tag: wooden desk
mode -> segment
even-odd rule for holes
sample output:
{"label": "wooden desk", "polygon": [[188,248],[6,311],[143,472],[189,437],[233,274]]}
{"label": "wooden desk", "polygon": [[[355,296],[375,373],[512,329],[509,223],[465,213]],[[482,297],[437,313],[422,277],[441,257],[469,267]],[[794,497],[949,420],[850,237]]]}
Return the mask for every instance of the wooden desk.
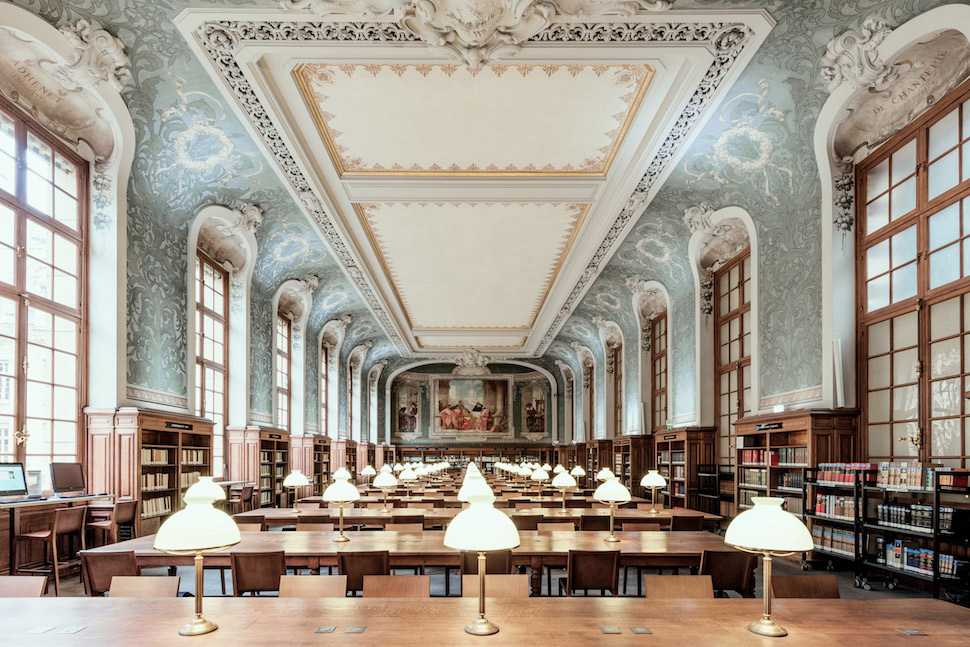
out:
{"label": "wooden desk", "polygon": [[[615,533],[622,541],[614,543],[603,541],[609,533],[588,531],[538,533],[534,531],[520,531],[520,546],[512,551],[513,564],[531,566],[533,595],[539,595],[543,566],[565,567],[569,550],[620,551],[620,566],[641,566],[657,568],[698,567],[703,550],[725,550],[723,537],[707,532],[639,532]],[[380,531],[347,532],[351,542],[333,542],[338,533],[320,532],[243,532],[242,541],[231,549],[246,552],[267,552],[284,550],[288,567],[317,569],[337,565],[337,553],[344,552],[388,550],[392,567],[419,566],[460,566],[460,552],[443,545],[443,531],[425,531],[421,534]],[[154,536],[147,536],[85,551],[94,553],[133,550],[139,565],[147,567],[193,564],[193,556],[174,556],[153,549]],[[212,566],[229,566],[229,551],[205,553],[205,563]]]}
{"label": "wooden desk", "polygon": [[[761,647],[782,644],[786,647],[822,647],[850,643],[855,647],[965,646],[970,630],[970,609],[931,599],[843,600],[775,600],[773,614],[790,635],[781,640],[757,636],[745,630],[748,622],[761,616],[760,599],[652,600],[629,598],[546,598],[523,600],[489,599],[486,615],[500,627],[500,633],[490,639],[465,634],[464,625],[477,616],[477,598],[437,598],[429,600],[347,598],[343,599],[205,598],[204,615],[220,626],[216,632],[192,638],[180,637],[176,631],[194,615],[194,601],[190,598],[152,599],[88,598],[5,599],[4,636],[19,647],[124,644],[183,647],[188,643],[205,646],[262,647],[268,644],[315,645],[476,646],[533,644],[671,646]],[[928,635],[916,638],[901,634],[897,628],[915,628]],[[629,628],[647,626],[653,635],[635,635]],[[27,634],[28,630],[41,626],[55,627],[44,634]],[[314,634],[320,626],[335,626],[333,634]],[[619,635],[602,635],[600,627],[617,627]],[[70,626],[85,628],[76,634],[56,633]],[[345,632],[351,626],[365,627],[363,635]]]}

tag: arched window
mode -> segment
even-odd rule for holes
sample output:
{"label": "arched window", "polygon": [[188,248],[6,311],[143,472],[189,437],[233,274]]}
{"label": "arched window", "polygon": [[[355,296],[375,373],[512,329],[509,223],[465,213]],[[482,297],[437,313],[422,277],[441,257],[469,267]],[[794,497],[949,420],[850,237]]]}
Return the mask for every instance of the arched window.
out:
{"label": "arched window", "polygon": [[666,427],[668,418],[667,381],[667,313],[665,311],[653,317],[650,323],[652,341],[651,346],[652,386],[651,395],[651,417],[653,430],[661,430]]}
{"label": "arched window", "polygon": [[857,165],[857,259],[860,392],[864,401],[863,422],[871,460],[905,460],[913,458],[959,467],[967,466],[970,414],[967,399],[970,376],[970,83],[965,83]]}
{"label": "arched window", "polygon": [[290,389],[291,321],[284,313],[278,312],[276,318],[276,392],[277,414],[276,426],[281,429],[289,431],[290,427]]}
{"label": "arched window", "polygon": [[196,307],[195,382],[196,398],[196,415],[206,417],[214,421],[213,436],[213,463],[215,476],[222,476],[222,467],[224,463],[224,439],[227,404],[226,392],[228,379],[228,317],[229,290],[228,273],[200,249],[196,257],[195,280]]}
{"label": "arched window", "polygon": [[86,366],[86,304],[88,171],[87,163],[4,100],[0,100],[0,462],[24,461],[28,470],[40,472],[43,488],[49,488],[49,462],[79,460],[80,412],[86,391],[81,367]]}
{"label": "arched window", "polygon": [[720,464],[733,465],[735,461],[735,439],[734,422],[751,411],[752,386],[751,363],[751,258],[749,247],[714,272],[715,349],[715,412],[719,437],[718,454]]}
{"label": "arched window", "polygon": [[320,406],[320,428],[322,435],[329,435],[328,431],[329,409],[329,373],[330,345],[326,343],[321,344],[320,358],[319,385],[320,393],[319,398]]}
{"label": "arched window", "polygon": [[623,403],[623,344],[614,344],[609,351],[612,355],[611,359],[613,367],[613,432],[615,436],[621,436],[624,432]]}

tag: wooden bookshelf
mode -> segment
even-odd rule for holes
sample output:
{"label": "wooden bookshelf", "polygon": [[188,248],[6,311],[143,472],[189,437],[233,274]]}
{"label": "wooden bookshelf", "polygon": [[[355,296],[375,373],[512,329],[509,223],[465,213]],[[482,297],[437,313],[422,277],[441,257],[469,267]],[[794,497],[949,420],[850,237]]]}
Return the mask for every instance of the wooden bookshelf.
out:
{"label": "wooden bookshelf", "polygon": [[613,450],[612,441],[607,439],[589,441],[585,444],[585,448],[583,468],[586,470],[585,484],[579,483],[587,487],[595,487],[596,484],[595,477],[598,471],[604,467],[608,467],[612,469],[613,456],[612,455]]}
{"label": "wooden bookshelf", "polygon": [[320,436],[313,439],[313,467],[311,483],[314,496],[321,496],[324,490],[329,482],[331,473],[330,462],[330,438]]}
{"label": "wooden bookshelf", "polygon": [[701,474],[711,474],[701,470],[701,466],[710,467],[714,458],[714,445],[716,432],[715,428],[687,427],[662,432],[654,435],[654,453],[656,468],[668,481],[667,489],[661,491],[670,507],[681,507],[699,510],[714,507],[709,500],[702,500],[701,491],[703,486],[706,493],[710,493],[710,485]]}
{"label": "wooden bookshelf", "polygon": [[568,470],[572,469],[572,467],[576,465],[577,447],[576,445],[556,446],[555,453],[555,462],[552,463],[553,467],[557,464],[561,464]]}
{"label": "wooden bookshelf", "polygon": [[357,465],[357,444],[355,441],[340,439],[331,440],[331,472],[335,471],[341,467],[345,467],[352,475],[352,480],[356,483]]}
{"label": "wooden bookshelf", "polygon": [[650,463],[653,449],[653,436],[629,436],[613,439],[613,464],[611,468],[619,479],[630,491],[632,495],[642,497],[645,489],[638,484],[646,473]]}
{"label": "wooden bookshelf", "polygon": [[260,507],[288,507],[290,503],[290,494],[281,484],[290,471],[289,451],[290,453],[289,433],[281,429],[269,428],[260,429],[258,499]]}
{"label": "wooden bookshelf", "polygon": [[852,462],[855,458],[857,450],[856,436],[858,409],[843,409],[809,410],[805,409],[740,418],[735,424],[737,437],[735,494],[736,512],[751,507],[751,498],[757,496],[775,496],[785,498],[788,510],[796,513],[800,513],[802,468],[815,468],[820,463]]}

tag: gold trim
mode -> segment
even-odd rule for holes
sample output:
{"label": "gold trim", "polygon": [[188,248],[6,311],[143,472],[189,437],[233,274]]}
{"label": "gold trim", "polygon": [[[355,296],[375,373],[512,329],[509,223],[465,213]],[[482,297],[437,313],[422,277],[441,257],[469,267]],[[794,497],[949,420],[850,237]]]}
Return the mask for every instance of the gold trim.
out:
{"label": "gold trim", "polygon": [[[377,202],[375,203],[352,203],[355,212],[380,263],[386,279],[391,286],[395,297],[408,325],[409,330],[430,332],[455,330],[468,331],[477,331],[518,330],[531,332],[550,292],[574,243],[591,207],[590,203],[566,203],[572,205],[582,204],[582,208],[574,223],[568,240],[560,253],[552,275],[545,285],[538,305],[534,308],[529,326],[523,327],[415,327],[393,275],[390,271],[385,258],[384,251],[378,243],[362,206],[382,204],[387,205],[399,204],[394,202]],[[529,336],[527,334],[521,346],[487,346],[491,348],[523,348]],[[467,348],[467,346],[434,347],[437,348]],[[467,204],[506,204],[498,203],[476,202]],[[544,204],[523,202],[513,204]]]}
{"label": "gold trim", "polygon": [[[320,114],[319,106],[313,98],[311,90],[301,72],[308,65],[334,65],[326,63],[304,63],[296,64],[291,73],[318,132],[321,136],[336,171],[341,179],[346,178],[378,176],[411,177],[604,177],[608,174],[617,153],[624,140],[634,117],[639,110],[643,98],[655,75],[655,69],[647,63],[626,64],[622,63],[604,64],[608,65],[638,65],[644,69],[644,75],[640,82],[636,95],[627,112],[623,123],[613,140],[610,153],[604,160],[601,169],[596,171],[395,171],[388,170],[372,171],[350,171],[346,170],[329,131]],[[340,65],[362,66],[366,64],[360,63],[349,63]],[[565,67],[570,64],[562,63],[556,67]],[[391,65],[391,63],[378,64],[382,67]],[[430,66],[441,67],[446,64],[436,64]],[[414,63],[414,65],[428,65],[425,63]],[[533,65],[531,64],[509,64],[513,65]],[[595,63],[585,63],[591,66]]]}

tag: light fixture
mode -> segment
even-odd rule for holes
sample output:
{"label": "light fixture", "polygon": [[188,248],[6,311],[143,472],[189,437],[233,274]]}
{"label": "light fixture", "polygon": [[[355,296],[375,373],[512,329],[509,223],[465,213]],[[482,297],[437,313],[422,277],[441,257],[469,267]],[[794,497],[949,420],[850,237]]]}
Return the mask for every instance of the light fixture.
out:
{"label": "light fixture", "polygon": [[230,516],[212,505],[215,500],[222,500],[226,498],[223,488],[213,483],[211,476],[202,476],[198,482],[187,489],[184,496],[185,508],[175,513],[162,524],[155,537],[154,548],[165,553],[180,555],[194,555],[196,596],[195,605],[195,618],[179,630],[180,635],[190,636],[208,633],[219,628],[216,624],[202,617],[203,583],[203,552],[221,550],[239,543],[241,538],[238,526]]}
{"label": "light fixture", "polygon": [[535,469],[530,475],[531,480],[536,481],[540,486],[545,481],[549,479],[549,475],[545,470],[541,469]]}
{"label": "light fixture", "polygon": [[417,476],[414,471],[408,466],[403,469],[398,476],[398,479],[404,483],[406,487],[406,499],[410,499],[410,489],[411,481],[417,480]]}
{"label": "light fixture", "polygon": [[360,471],[360,475],[369,478],[374,476],[378,473],[372,465],[367,464],[364,469]]}
{"label": "light fixture", "polygon": [[470,506],[455,516],[447,528],[443,539],[445,547],[478,552],[479,594],[479,616],[465,627],[466,632],[473,635],[490,635],[498,632],[499,628],[485,617],[486,552],[512,549],[520,544],[518,532],[513,522],[509,516],[493,507],[494,495],[483,478],[468,478],[468,497]]}
{"label": "light fixture", "polygon": [[359,500],[360,494],[356,487],[350,483],[351,474],[346,468],[340,467],[333,475],[334,480],[324,491],[322,497],[325,502],[338,504],[339,508],[339,535],[333,540],[336,542],[346,542],[350,540],[344,535],[343,518],[343,508],[344,504]]}
{"label": "light fixture", "polygon": [[562,509],[565,510],[565,503],[566,489],[576,487],[577,483],[575,478],[563,469],[553,479],[551,485],[556,488],[560,489],[562,496]]}
{"label": "light fixture", "polygon": [[299,514],[300,511],[298,507],[298,495],[297,491],[299,487],[304,487],[310,485],[310,482],[301,470],[294,469],[283,481],[282,486],[288,488],[292,488],[293,492],[293,510],[294,514]]}
{"label": "light fixture", "polygon": [[568,472],[573,476],[577,478],[586,477],[586,471],[580,465],[576,465]]}
{"label": "light fixture", "polygon": [[547,472],[547,473],[551,471],[552,471],[552,467],[547,463],[544,463],[541,467],[541,469]]}
{"label": "light fixture", "polygon": [[651,514],[657,514],[656,503],[657,490],[667,486],[667,480],[656,470],[648,470],[647,474],[640,480],[640,486],[651,489],[652,493],[651,499],[652,503]]}
{"label": "light fixture", "polygon": [[393,470],[390,464],[386,463],[380,468],[379,472],[382,473],[391,473],[394,471]]}
{"label": "light fixture", "polygon": [[395,464],[393,468],[394,472],[399,474],[400,472],[404,470],[404,466],[399,462]]}
{"label": "light fixture", "polygon": [[565,466],[564,468],[562,464],[557,464],[553,470],[553,474],[558,474],[566,471]]}
{"label": "light fixture", "polygon": [[598,481],[605,481],[612,478],[615,478],[615,474],[608,468],[604,467],[597,472],[595,479]]}
{"label": "light fixture", "polygon": [[725,543],[745,552],[761,554],[763,559],[764,596],[764,610],[762,618],[747,625],[748,630],[759,635],[779,637],[787,635],[787,631],[775,623],[771,616],[771,556],[784,556],[799,552],[807,552],[814,548],[812,536],[804,524],[794,515],[782,509],[783,499],[776,497],[752,497],[753,507],[740,513],[728,526],[724,538]]}
{"label": "light fixture", "polygon": [[599,502],[609,504],[610,516],[610,535],[604,540],[608,542],[616,542],[621,541],[615,536],[614,529],[614,518],[616,505],[619,503],[625,503],[631,501],[631,496],[629,491],[615,476],[606,480],[597,487],[593,494],[593,498]]}
{"label": "light fixture", "polygon": [[387,507],[387,496],[388,490],[396,488],[398,484],[397,478],[389,470],[385,472],[383,469],[377,474],[373,481],[373,486],[382,490],[383,492],[383,507],[380,512],[385,513],[389,511]]}

